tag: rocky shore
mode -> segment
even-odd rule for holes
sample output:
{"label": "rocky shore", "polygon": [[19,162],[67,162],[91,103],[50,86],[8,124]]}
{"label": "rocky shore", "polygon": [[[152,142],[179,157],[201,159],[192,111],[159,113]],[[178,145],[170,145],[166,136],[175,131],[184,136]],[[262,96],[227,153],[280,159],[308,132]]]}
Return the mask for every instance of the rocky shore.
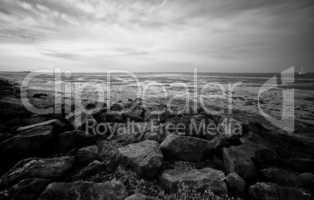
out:
{"label": "rocky shore", "polygon": [[[314,190],[314,140],[299,135],[287,134],[273,127],[258,117],[248,113],[236,112],[231,116],[241,122],[241,134],[231,135],[217,133],[206,135],[169,128],[168,124],[188,124],[192,121],[197,124],[205,120],[205,125],[211,121],[218,127],[225,117],[209,114],[202,111],[177,115],[164,112],[155,114],[146,109],[139,99],[123,99],[109,108],[105,105],[101,108],[81,115],[80,124],[74,119],[75,113],[68,113],[68,117],[54,114],[44,115],[36,115],[26,110],[21,103],[13,84],[2,80],[0,86],[0,117],[1,121],[0,134],[0,173],[0,199],[21,200],[131,200],[209,199],[288,200],[313,200]],[[38,100],[52,97],[34,93],[33,98]],[[130,123],[137,128],[133,129],[127,128]],[[91,122],[95,125],[87,124]]]}

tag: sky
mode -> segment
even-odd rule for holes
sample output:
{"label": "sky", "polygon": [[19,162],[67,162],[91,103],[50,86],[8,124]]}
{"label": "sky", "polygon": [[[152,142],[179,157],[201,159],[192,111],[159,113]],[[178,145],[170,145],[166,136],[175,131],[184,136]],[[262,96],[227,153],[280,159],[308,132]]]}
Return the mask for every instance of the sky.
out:
{"label": "sky", "polygon": [[305,71],[314,71],[314,0],[308,0],[0,0],[0,70],[13,71],[19,70],[26,71],[44,70],[54,68],[76,72],[105,72],[109,70],[120,70],[136,72],[193,72],[193,68],[203,72],[279,72],[291,66],[301,68]]}

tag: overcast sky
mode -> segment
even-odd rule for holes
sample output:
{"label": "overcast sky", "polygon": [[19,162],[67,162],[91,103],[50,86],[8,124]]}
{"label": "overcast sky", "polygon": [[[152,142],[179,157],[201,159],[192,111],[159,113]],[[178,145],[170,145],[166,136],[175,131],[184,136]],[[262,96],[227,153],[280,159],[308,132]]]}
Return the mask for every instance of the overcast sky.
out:
{"label": "overcast sky", "polygon": [[36,70],[54,67],[74,71],[103,71],[115,69],[135,71],[183,71],[192,72],[195,66],[199,71],[220,72],[276,72],[293,65],[298,67],[302,66],[305,71],[314,70],[314,0],[309,0],[0,0],[0,70]]}

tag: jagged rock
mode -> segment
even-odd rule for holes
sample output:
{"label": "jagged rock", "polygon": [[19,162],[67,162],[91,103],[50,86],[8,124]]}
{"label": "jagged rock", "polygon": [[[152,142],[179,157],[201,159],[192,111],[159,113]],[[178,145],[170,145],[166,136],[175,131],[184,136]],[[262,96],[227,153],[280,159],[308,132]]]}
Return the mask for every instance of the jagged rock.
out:
{"label": "jagged rock", "polygon": [[83,180],[91,176],[92,176],[101,171],[105,171],[103,170],[110,171],[108,170],[113,171],[107,168],[109,167],[104,163],[97,160],[96,160],[90,163],[85,167],[78,172],[78,173],[74,175],[72,179],[74,180],[78,180],[83,179]]}
{"label": "jagged rock", "polygon": [[96,145],[91,145],[93,146],[89,146],[81,148],[78,150],[75,157],[77,162],[80,163],[88,163],[97,159],[99,159],[98,148]]}
{"label": "jagged rock", "polygon": [[213,141],[208,141],[203,139],[187,136],[180,136],[173,134],[167,136],[163,142],[161,143],[160,147],[165,156],[166,156],[171,159],[181,160],[186,161],[201,161],[207,153],[213,150],[217,147],[217,143]]}
{"label": "jagged rock", "polygon": [[300,189],[291,187],[283,187],[276,184],[268,183],[256,183],[255,185],[251,186],[250,186],[249,190],[250,198],[256,200],[310,200],[312,196],[308,193],[307,193]]}
{"label": "jagged rock", "polygon": [[156,141],[146,140],[145,141],[133,144],[128,145],[124,147],[119,148],[119,152],[121,156],[121,163],[132,168],[139,174],[146,177],[151,178],[155,176],[158,172],[162,164],[163,160],[163,156],[159,148],[159,144]]}
{"label": "jagged rock", "polygon": [[156,200],[156,198],[149,196],[144,195],[139,193],[135,193],[137,194],[134,194],[130,196],[129,196],[124,200]]}
{"label": "jagged rock", "polygon": [[194,169],[190,170],[180,169],[173,169],[164,171],[161,176],[160,180],[162,184],[168,191],[175,192],[177,191],[180,185],[185,184],[192,187],[196,189],[209,189],[213,192],[217,194],[227,194],[227,187],[225,182],[225,178],[224,172],[210,168],[204,168],[202,169]]}
{"label": "jagged rock", "polygon": [[23,160],[19,162],[9,171],[2,176],[0,180],[0,186],[8,186],[14,184],[23,179],[30,178],[44,178],[51,179],[58,178],[62,176],[72,168],[74,161],[73,157],[66,156],[64,157],[60,157],[44,159],[38,159],[36,158]]}
{"label": "jagged rock", "polygon": [[297,184],[297,174],[291,171],[285,170],[286,169],[272,168],[267,168],[260,171],[263,179],[267,182],[271,182],[276,183],[280,185],[291,186],[296,186]]}
{"label": "jagged rock", "polygon": [[253,144],[242,144],[244,145],[237,146],[233,146],[228,148],[224,148],[223,150],[223,154],[224,166],[227,173],[230,173],[235,172],[240,175],[240,176],[246,180],[251,180],[255,178],[256,176],[256,168],[254,163],[252,159],[254,157],[256,150],[257,147]]}
{"label": "jagged rock", "polygon": [[9,191],[9,195],[11,200],[32,200],[37,199],[38,195],[39,196],[49,183],[50,182],[49,179],[33,178],[29,178],[31,179],[25,179],[14,185]]}
{"label": "jagged rock", "polygon": [[310,173],[302,173],[303,174],[299,174],[297,177],[298,186],[302,187],[310,191],[312,191],[312,196],[314,193],[313,194],[314,188],[314,174]]}
{"label": "jagged rock", "polygon": [[40,196],[37,200],[123,200],[127,195],[125,187],[122,183],[115,181],[101,183],[87,182],[83,182],[61,183],[53,183],[49,184],[45,190]]}
{"label": "jagged rock", "polygon": [[226,178],[226,182],[228,187],[228,191],[232,194],[237,196],[241,195],[240,196],[244,194],[246,187],[246,183],[244,179],[237,174],[235,173],[229,173]]}

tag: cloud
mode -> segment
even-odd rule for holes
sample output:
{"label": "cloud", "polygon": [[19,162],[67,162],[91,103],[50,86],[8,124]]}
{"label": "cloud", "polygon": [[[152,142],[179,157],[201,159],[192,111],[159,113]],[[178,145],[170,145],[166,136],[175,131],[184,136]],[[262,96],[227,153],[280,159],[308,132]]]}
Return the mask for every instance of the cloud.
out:
{"label": "cloud", "polygon": [[[136,68],[145,71],[155,71],[167,69],[174,71],[181,71],[179,66],[198,65],[202,71],[264,71],[279,70],[285,66],[302,64],[309,69],[314,62],[310,55],[314,50],[313,44],[314,2],[310,0],[277,0],[273,1],[259,0],[252,1],[242,0],[123,0],[0,0],[0,44],[3,50],[11,50],[0,56],[7,61],[12,58],[12,62],[0,63],[2,65],[10,63],[17,69],[21,69],[25,63],[32,64],[29,57],[39,59],[43,64],[66,65],[75,70],[83,66],[88,66],[92,63],[97,71],[106,70],[106,66],[113,65],[128,69]],[[23,50],[31,52],[21,56],[21,51],[12,51],[13,47],[22,47]]]}

